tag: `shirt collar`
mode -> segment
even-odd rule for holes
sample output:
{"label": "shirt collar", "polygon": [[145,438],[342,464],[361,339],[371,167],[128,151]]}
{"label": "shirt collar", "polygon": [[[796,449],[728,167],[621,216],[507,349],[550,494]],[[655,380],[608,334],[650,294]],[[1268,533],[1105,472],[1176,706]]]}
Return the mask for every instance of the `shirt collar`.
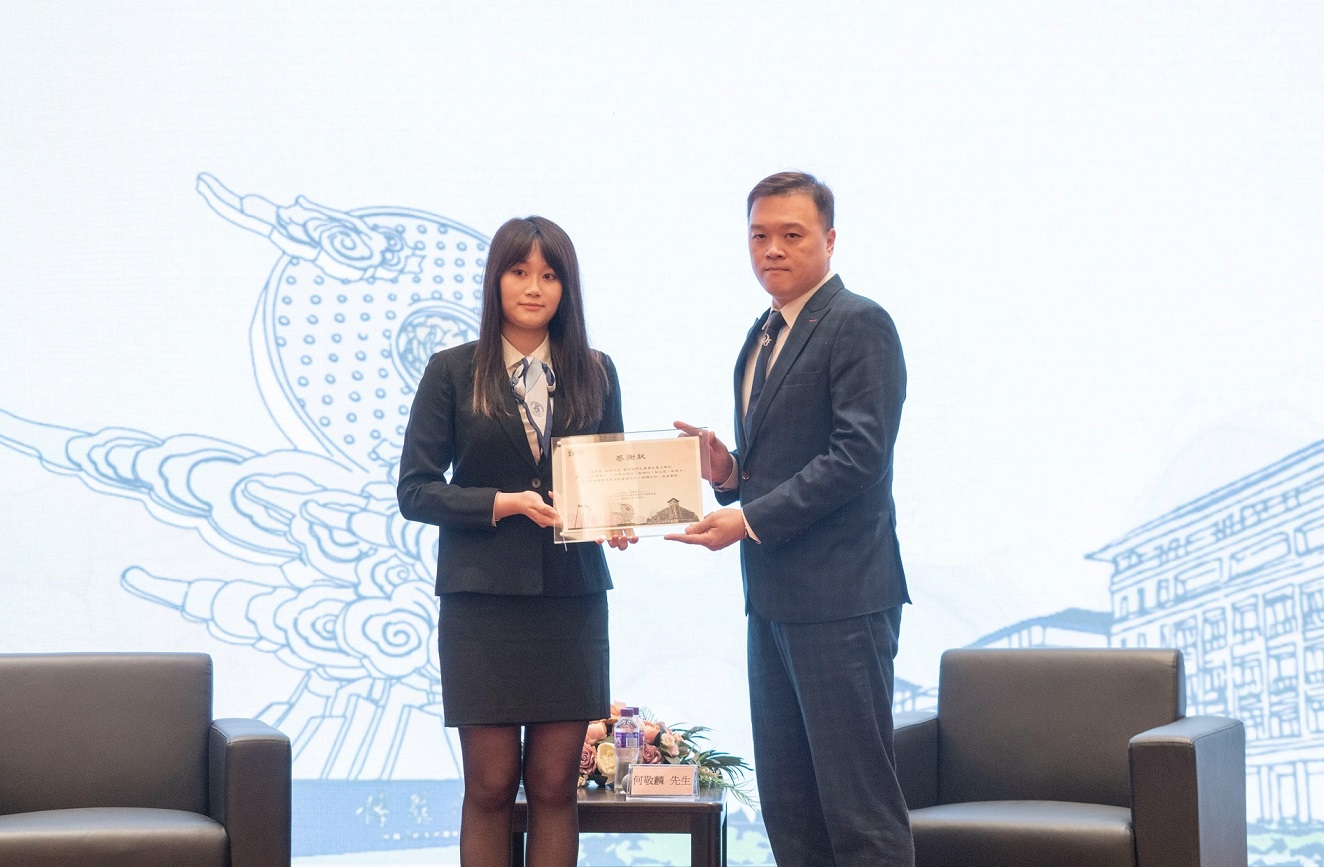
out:
{"label": "shirt collar", "polygon": [[[503,360],[508,371],[512,372],[525,355],[518,351],[503,335],[502,339]],[[535,349],[531,356],[551,366],[550,337],[545,337],[543,342]]]}
{"label": "shirt collar", "polygon": [[830,269],[817,285],[797,298],[782,305],[779,309],[786,322],[787,327],[793,326],[798,316],[813,295],[834,276],[835,272]]}

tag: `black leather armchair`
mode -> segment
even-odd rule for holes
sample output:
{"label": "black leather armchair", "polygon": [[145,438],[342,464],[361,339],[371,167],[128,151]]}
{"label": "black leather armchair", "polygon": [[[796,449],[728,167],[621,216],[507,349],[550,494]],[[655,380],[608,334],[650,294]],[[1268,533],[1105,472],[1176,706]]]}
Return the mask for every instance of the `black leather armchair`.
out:
{"label": "black leather armchair", "polygon": [[288,737],[256,719],[212,719],[212,662],[206,654],[87,654],[0,654],[0,864],[10,867],[266,867],[291,864],[291,751]]}
{"label": "black leather armchair", "polygon": [[1186,717],[1182,654],[1178,650],[1076,649],[989,650],[948,650],[941,662],[937,712],[896,714],[897,769],[910,808],[918,867],[1242,867],[1247,865],[1245,731],[1239,720],[1210,716]]}

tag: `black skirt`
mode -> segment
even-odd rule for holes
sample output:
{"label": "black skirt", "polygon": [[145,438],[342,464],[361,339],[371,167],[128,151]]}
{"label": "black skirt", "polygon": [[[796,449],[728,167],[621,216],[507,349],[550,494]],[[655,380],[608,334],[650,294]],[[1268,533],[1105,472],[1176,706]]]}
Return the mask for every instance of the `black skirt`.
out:
{"label": "black skirt", "polygon": [[445,721],[446,726],[503,725],[598,719],[610,715],[608,609],[605,592],[573,596],[514,596],[465,592],[443,594],[440,598],[439,650]]}

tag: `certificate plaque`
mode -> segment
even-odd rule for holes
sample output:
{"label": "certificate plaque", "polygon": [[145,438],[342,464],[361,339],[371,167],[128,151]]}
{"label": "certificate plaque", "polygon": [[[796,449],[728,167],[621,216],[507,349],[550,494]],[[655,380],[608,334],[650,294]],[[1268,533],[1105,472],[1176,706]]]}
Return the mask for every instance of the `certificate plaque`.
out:
{"label": "certificate plaque", "polygon": [[561,520],[554,536],[557,542],[588,542],[608,537],[616,532],[631,531],[638,535],[659,535],[700,521],[703,499],[703,488],[700,437],[669,435],[664,431],[552,438],[552,471],[554,503]]}

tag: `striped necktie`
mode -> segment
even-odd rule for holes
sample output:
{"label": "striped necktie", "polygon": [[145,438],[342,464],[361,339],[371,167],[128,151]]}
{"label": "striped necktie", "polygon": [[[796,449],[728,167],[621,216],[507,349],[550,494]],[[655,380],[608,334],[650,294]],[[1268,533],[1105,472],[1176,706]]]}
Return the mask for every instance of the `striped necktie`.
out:
{"label": "striped necktie", "polygon": [[746,436],[749,435],[751,422],[766,381],[770,359],[775,348],[778,335],[786,323],[781,311],[773,310],[766,322],[755,367],[744,423]]}
{"label": "striped necktie", "polygon": [[537,457],[541,460],[550,452],[551,405],[550,396],[555,392],[555,378],[550,367],[536,358],[526,356],[522,358],[511,378],[511,383],[517,402],[522,409],[525,417],[537,436],[540,452]]}

